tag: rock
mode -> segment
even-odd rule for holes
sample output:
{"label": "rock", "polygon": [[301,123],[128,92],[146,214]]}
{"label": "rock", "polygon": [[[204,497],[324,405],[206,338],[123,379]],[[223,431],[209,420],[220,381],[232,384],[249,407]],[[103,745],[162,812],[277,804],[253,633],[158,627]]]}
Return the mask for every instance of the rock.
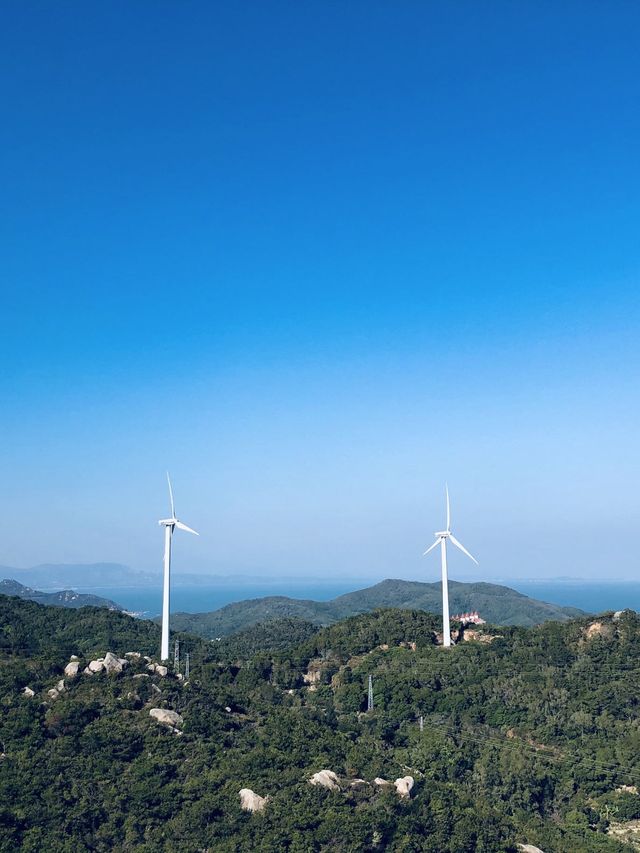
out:
{"label": "rock", "polygon": [[239,792],[241,807],[244,810],[252,812],[262,811],[268,801],[268,797],[262,797],[254,792],[250,789],[243,788]]}
{"label": "rock", "polygon": [[128,658],[132,658],[137,660],[141,658],[141,654],[138,652],[131,652],[131,651],[125,653],[125,657]]}
{"label": "rock", "polygon": [[158,694],[161,694],[162,692],[160,688],[156,685],[155,684],[151,684],[151,687],[154,692]]}
{"label": "rock", "polygon": [[118,658],[110,652],[107,652],[103,661],[103,666],[107,673],[119,673],[123,671],[124,666],[128,665],[128,661]]}
{"label": "rock", "polygon": [[403,798],[410,798],[410,793],[414,785],[414,780],[412,776],[405,776],[395,780],[394,784],[397,792]]}
{"label": "rock", "polygon": [[104,668],[104,659],[95,659],[97,660],[90,661],[88,665],[89,670],[93,673],[101,672]]}
{"label": "rock", "polygon": [[181,715],[174,711],[157,708],[152,708],[149,712],[150,716],[157,720],[159,722],[174,727],[183,723],[183,719]]}
{"label": "rock", "polygon": [[352,788],[361,788],[368,787],[369,783],[366,780],[358,778],[350,781],[349,786]]}
{"label": "rock", "polygon": [[392,784],[389,781],[384,779],[380,777],[376,777],[373,781],[373,784],[379,786],[388,785]]}
{"label": "rock", "polygon": [[158,664],[152,662],[147,665],[146,669],[162,677],[166,677],[168,673],[168,667]]}
{"label": "rock", "polygon": [[55,699],[59,696],[58,690],[55,687],[48,690],[47,693],[50,698]]}
{"label": "rock", "polygon": [[607,639],[611,637],[613,633],[613,626],[596,620],[584,629],[585,638],[589,640],[599,636]]}
{"label": "rock", "polygon": [[231,709],[232,710],[230,706],[225,706],[225,710],[227,713],[231,713]]}
{"label": "rock", "polygon": [[151,663],[152,661],[152,660],[148,655],[147,657],[145,654],[144,659],[147,663]]}
{"label": "rock", "polygon": [[77,661],[71,661],[65,666],[64,672],[66,676],[72,678],[76,677],[80,668],[80,663]]}
{"label": "rock", "polygon": [[22,691],[22,695],[26,697],[31,698],[35,695],[35,691],[31,688],[27,686],[25,686]]}
{"label": "rock", "polygon": [[337,776],[333,771],[324,769],[314,774],[309,780],[310,784],[327,788],[331,790],[339,790],[339,780]]}
{"label": "rock", "polygon": [[92,675],[96,674],[92,671],[88,666],[83,670],[83,674],[92,676]]}
{"label": "rock", "polygon": [[149,678],[150,676],[146,673],[138,673],[133,676],[134,679]]}
{"label": "rock", "polygon": [[518,844],[517,846],[520,851],[523,851],[523,853],[545,853],[541,849],[533,845],[527,844]]}
{"label": "rock", "polygon": [[65,689],[65,684],[64,680],[61,679],[57,684],[56,686],[56,690],[60,693],[64,692],[66,688]]}
{"label": "rock", "polygon": [[76,655],[71,655],[70,657],[70,661],[72,662],[79,661],[79,657]]}

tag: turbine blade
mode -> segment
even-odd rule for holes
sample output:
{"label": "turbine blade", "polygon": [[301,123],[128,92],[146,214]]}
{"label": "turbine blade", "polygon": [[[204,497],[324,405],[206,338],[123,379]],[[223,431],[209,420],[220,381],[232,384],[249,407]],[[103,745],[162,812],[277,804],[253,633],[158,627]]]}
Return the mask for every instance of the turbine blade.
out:
{"label": "turbine blade", "polygon": [[450,502],[449,497],[448,486],[449,485],[445,484],[446,497],[447,515],[447,523],[446,530],[450,532]]}
{"label": "turbine blade", "polygon": [[183,523],[179,521],[176,521],[176,525],[174,525],[180,529],[195,535],[199,536],[199,534],[194,530],[189,527]]}
{"label": "turbine blade", "polygon": [[427,554],[437,546],[441,540],[439,536],[432,545],[424,552],[423,553],[423,557]]}
{"label": "turbine blade", "polygon": [[475,563],[479,565],[478,561],[473,557],[455,537],[451,533],[449,536],[450,541]]}
{"label": "turbine blade", "polygon": [[171,517],[175,519],[175,514],[174,501],[171,483],[168,471],[167,472],[167,478],[169,490],[171,507]]}

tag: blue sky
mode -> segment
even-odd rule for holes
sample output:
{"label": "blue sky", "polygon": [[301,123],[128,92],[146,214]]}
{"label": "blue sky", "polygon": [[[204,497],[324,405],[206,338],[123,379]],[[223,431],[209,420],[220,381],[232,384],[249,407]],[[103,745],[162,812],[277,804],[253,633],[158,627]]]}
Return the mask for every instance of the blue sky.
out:
{"label": "blue sky", "polygon": [[452,577],[636,577],[640,503],[638,442],[640,143],[640,10],[634,2],[598,3],[380,3],[33,3],[6,8],[0,39],[0,85],[4,132],[0,143],[2,296],[0,362],[3,529],[0,565],[117,560],[141,569],[160,568],[162,541],[156,520],[166,512],[164,470],[172,471],[179,514],[203,534],[176,547],[175,570],[228,574],[437,578],[437,560],[419,556],[442,523],[444,480],[452,491],[454,531],[480,561],[480,568],[452,556]]}

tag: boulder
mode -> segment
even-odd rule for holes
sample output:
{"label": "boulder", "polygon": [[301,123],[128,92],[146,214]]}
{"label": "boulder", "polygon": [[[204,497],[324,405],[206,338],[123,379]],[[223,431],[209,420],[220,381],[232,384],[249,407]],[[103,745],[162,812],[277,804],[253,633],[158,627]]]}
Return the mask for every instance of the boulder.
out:
{"label": "boulder", "polygon": [[349,786],[352,788],[361,788],[368,787],[369,783],[363,779],[358,778],[350,781]]}
{"label": "boulder", "polygon": [[518,844],[517,846],[520,851],[523,851],[523,853],[545,853],[541,849],[533,845],[527,844]]}
{"label": "boulder", "polygon": [[56,699],[59,695],[58,689],[57,691],[56,687],[52,688],[47,691],[47,695],[52,699]]}
{"label": "boulder", "polygon": [[95,674],[94,673],[88,666],[83,670],[83,674],[91,676]]}
{"label": "boulder", "polygon": [[160,723],[166,724],[172,727],[182,724],[183,720],[181,715],[174,711],[158,708],[152,708],[149,712],[150,716],[155,719]]}
{"label": "boulder", "polygon": [[396,779],[394,783],[396,790],[401,797],[407,799],[410,797],[410,793],[414,785],[414,780],[412,776],[407,776]]}
{"label": "boulder", "polygon": [[133,676],[134,679],[148,678],[151,677],[147,674],[149,673],[138,673]]}
{"label": "boulder", "polygon": [[120,659],[110,652],[107,652],[103,660],[103,666],[107,673],[119,673],[123,671],[124,666],[128,665],[128,661],[124,659]]}
{"label": "boulder", "polygon": [[76,655],[71,655],[70,658],[70,662],[79,661],[79,657]]}
{"label": "boulder", "polygon": [[31,698],[35,695],[35,691],[31,688],[27,686],[25,686],[22,691],[22,695],[26,697]]}
{"label": "boulder", "polygon": [[72,678],[76,677],[79,671],[80,667],[80,663],[76,660],[77,661],[72,661],[67,664],[64,670],[65,676]]}
{"label": "boulder", "polygon": [[309,780],[310,784],[327,788],[331,790],[339,790],[339,780],[336,774],[330,770],[324,769],[312,775],[312,776]]}
{"label": "boulder", "polygon": [[243,788],[239,792],[241,807],[244,810],[252,812],[262,811],[267,803],[268,797],[262,797],[254,792],[250,789]]}
{"label": "boulder", "polygon": [[146,669],[162,677],[166,677],[168,673],[168,667],[158,664],[152,662],[147,665]]}
{"label": "boulder", "polygon": [[64,692],[66,688],[65,689],[65,684],[64,680],[60,679],[56,685],[56,690],[60,693]]}
{"label": "boulder", "polygon": [[138,652],[134,652],[130,651],[130,652],[125,653],[125,658],[130,658],[135,659],[137,660],[141,658],[141,654]]}
{"label": "boulder", "polygon": [[376,777],[373,781],[373,784],[380,787],[385,786],[389,786],[393,783],[380,777]]}
{"label": "boulder", "polygon": [[90,661],[88,665],[88,669],[93,673],[101,672],[104,668],[104,659],[100,658],[95,660]]}

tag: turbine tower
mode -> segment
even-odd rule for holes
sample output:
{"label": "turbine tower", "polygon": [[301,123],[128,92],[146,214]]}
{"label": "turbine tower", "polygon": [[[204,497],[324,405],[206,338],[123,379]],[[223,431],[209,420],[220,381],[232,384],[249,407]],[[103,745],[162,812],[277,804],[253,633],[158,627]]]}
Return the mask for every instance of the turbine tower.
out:
{"label": "turbine tower", "polygon": [[161,652],[161,661],[169,660],[169,621],[170,599],[170,574],[172,537],[175,527],[198,536],[196,531],[190,528],[176,518],[171,482],[167,471],[167,477],[171,508],[171,517],[159,521],[160,525],[165,527],[164,570],[162,623]]}
{"label": "turbine tower", "polygon": [[447,564],[447,539],[474,562],[478,566],[478,562],[451,533],[450,512],[450,505],[448,489],[446,485],[446,503],[447,521],[446,530],[435,533],[436,539],[434,543],[424,552],[423,556],[427,554],[439,544],[441,548],[442,590],[443,632],[443,646],[447,647],[451,646],[449,604]]}

